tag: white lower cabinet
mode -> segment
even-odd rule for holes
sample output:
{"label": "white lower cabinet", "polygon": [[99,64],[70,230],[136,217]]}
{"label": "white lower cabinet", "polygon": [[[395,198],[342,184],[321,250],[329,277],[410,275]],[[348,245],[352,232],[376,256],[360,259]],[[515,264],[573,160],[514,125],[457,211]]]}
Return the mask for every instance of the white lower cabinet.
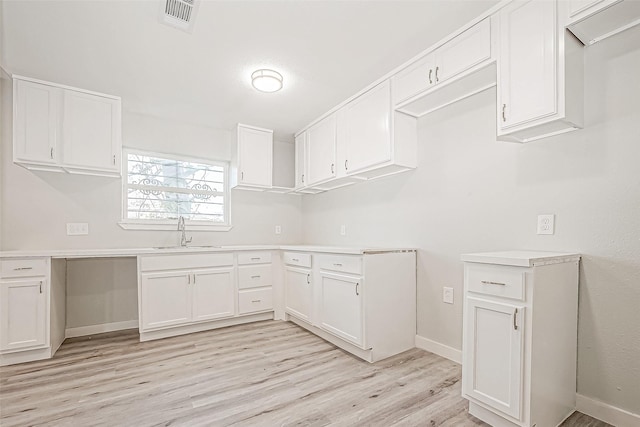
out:
{"label": "white lower cabinet", "polygon": [[377,251],[373,253],[284,252],[285,272],[285,312],[288,319],[341,348],[369,362],[374,362],[415,347],[416,323],[416,264],[415,251],[396,251]]}
{"label": "white lower cabinet", "polygon": [[575,254],[536,252],[503,252],[463,255],[465,270],[462,395],[470,401],[469,410],[471,414],[495,427],[531,427],[556,426],[574,411],[576,395],[578,268],[580,256]]}
{"label": "white lower cabinet", "polygon": [[238,270],[239,274],[238,289],[238,312],[241,315],[267,311],[272,311],[274,306],[273,301],[273,269],[271,252],[249,252],[238,256]]}
{"label": "white lower cabinet", "polygon": [[47,291],[48,287],[47,282],[44,278],[35,278],[0,282],[0,331],[0,351],[5,352],[43,347],[47,347]]}
{"label": "white lower cabinet", "polygon": [[361,277],[352,277],[325,272],[320,273],[321,280],[320,284],[321,288],[320,319],[322,328],[336,335],[361,347],[364,345],[363,340],[363,290]]}
{"label": "white lower cabinet", "polygon": [[193,273],[193,303],[192,320],[197,321],[210,320],[220,318],[233,316],[235,314],[234,305],[234,296],[235,288],[233,279],[235,270],[231,267],[229,268],[201,270]]}
{"label": "white lower cabinet", "polygon": [[184,324],[191,321],[192,293],[187,281],[190,276],[189,272],[178,271],[147,274],[143,273],[141,277],[141,301],[142,307],[141,314],[141,330],[153,329]]}

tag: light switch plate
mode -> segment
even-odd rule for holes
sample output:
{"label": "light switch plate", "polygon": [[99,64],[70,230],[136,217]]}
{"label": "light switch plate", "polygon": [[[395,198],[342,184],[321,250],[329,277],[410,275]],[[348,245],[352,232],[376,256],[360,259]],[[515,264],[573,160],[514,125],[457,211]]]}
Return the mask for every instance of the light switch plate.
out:
{"label": "light switch plate", "polygon": [[340,234],[341,236],[345,236],[346,234],[346,225],[341,225],[340,230]]}
{"label": "light switch plate", "polygon": [[555,214],[544,214],[542,215],[538,215],[537,226],[537,235],[554,235],[554,220]]}
{"label": "light switch plate", "polygon": [[282,231],[280,225],[276,225],[275,228],[275,233],[276,235],[280,235]]}
{"label": "light switch plate", "polygon": [[68,223],[66,224],[67,228],[67,235],[88,235],[89,233],[88,223]]}
{"label": "light switch plate", "polygon": [[443,287],[443,302],[450,304],[454,304],[454,289],[451,287]]}

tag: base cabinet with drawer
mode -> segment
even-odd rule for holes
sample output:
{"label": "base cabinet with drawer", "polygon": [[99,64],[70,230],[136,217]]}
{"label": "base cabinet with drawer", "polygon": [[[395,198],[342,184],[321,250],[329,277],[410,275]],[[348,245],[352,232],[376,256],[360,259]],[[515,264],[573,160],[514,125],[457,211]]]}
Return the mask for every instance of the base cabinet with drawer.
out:
{"label": "base cabinet with drawer", "polygon": [[415,252],[411,250],[386,251],[354,253],[303,252],[285,251],[283,255],[285,266],[285,317],[339,347],[369,362],[374,362],[415,347],[416,321],[416,263]]}
{"label": "base cabinet with drawer", "polygon": [[578,275],[579,254],[532,252],[507,252],[463,255],[465,278],[464,305],[462,395],[470,401],[469,413],[496,427],[531,426],[556,426],[575,410],[576,382]]}
{"label": "base cabinet with drawer", "polygon": [[273,310],[273,270],[271,252],[249,252],[238,254],[238,312],[240,315]]}

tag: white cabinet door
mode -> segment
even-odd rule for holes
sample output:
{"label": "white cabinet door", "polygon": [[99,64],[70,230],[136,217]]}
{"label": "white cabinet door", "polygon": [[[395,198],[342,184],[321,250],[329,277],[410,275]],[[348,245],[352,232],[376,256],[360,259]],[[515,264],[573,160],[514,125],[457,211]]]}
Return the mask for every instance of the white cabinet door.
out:
{"label": "white cabinet door", "polygon": [[465,316],[466,326],[463,382],[462,387],[464,396],[473,398],[517,419],[521,419],[523,349],[524,307],[515,305],[499,303],[471,297],[467,297],[467,303]]}
{"label": "white cabinet door", "polygon": [[0,283],[0,351],[7,351],[42,347],[47,345],[47,316],[46,301],[47,284],[46,280],[33,279]]}
{"label": "white cabinet door", "polygon": [[308,185],[312,185],[326,180],[336,176],[336,140],[337,136],[336,119],[336,115],[332,114],[310,128],[307,131],[308,167]]}
{"label": "white cabinet door", "polygon": [[121,117],[119,100],[65,89],[64,96],[63,135],[64,145],[64,165],[72,168],[119,172],[120,152],[121,145],[120,138]]}
{"label": "white cabinet door", "polygon": [[14,125],[14,161],[31,161],[39,163],[52,164],[57,162],[56,146],[59,130],[59,123],[61,103],[61,89],[46,85],[15,79],[14,84],[14,106],[15,110]]}
{"label": "white cabinet door", "polygon": [[238,128],[238,163],[239,167],[238,172],[238,183],[245,185],[272,188],[273,138],[273,133],[270,131],[257,129],[240,125]]}
{"label": "white cabinet door", "polygon": [[392,78],[393,98],[395,105],[435,85],[435,59],[433,54],[429,54],[400,72]]}
{"label": "white cabinet door", "polygon": [[439,83],[456,76],[461,73],[483,62],[491,59],[491,41],[490,18],[487,18],[451,40],[435,51],[435,82]]}
{"label": "white cabinet door", "polygon": [[510,3],[500,11],[500,27],[498,73],[498,112],[500,129],[505,129],[555,114],[557,110],[557,48],[556,1],[547,1],[529,0]]}
{"label": "white cabinet door", "polygon": [[233,316],[235,314],[234,283],[234,268],[223,268],[221,269],[211,269],[194,271],[191,277],[193,302],[192,321],[201,321]]}
{"label": "white cabinet door", "polygon": [[311,278],[311,270],[307,269],[291,267],[285,267],[285,308],[286,312],[298,318],[306,321],[310,321],[313,297],[313,288]]}
{"label": "white cabinet door", "polygon": [[322,328],[334,334],[359,346],[363,346],[363,292],[362,279],[322,272],[321,277],[321,296],[320,319]]}
{"label": "white cabinet door", "polygon": [[176,272],[150,273],[141,273],[141,322],[143,330],[152,329],[184,324],[190,322],[192,317],[192,293],[190,272]]}
{"label": "white cabinet door", "polygon": [[348,103],[341,112],[340,126],[344,126],[344,141],[340,142],[344,144],[345,159],[344,164],[339,166],[349,175],[353,174],[373,166],[390,161],[392,156],[390,84],[388,80]]}
{"label": "white cabinet door", "polygon": [[307,185],[305,181],[306,180],[307,162],[308,157],[307,154],[307,133],[306,131],[299,135],[295,139],[295,189],[303,188]]}

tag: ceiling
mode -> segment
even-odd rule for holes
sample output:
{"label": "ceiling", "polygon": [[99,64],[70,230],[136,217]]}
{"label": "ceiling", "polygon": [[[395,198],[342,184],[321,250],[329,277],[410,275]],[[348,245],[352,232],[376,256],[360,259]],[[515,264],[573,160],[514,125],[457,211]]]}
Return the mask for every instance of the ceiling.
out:
{"label": "ceiling", "polygon": [[[201,1],[192,34],[159,23],[160,6],[158,0],[90,1],[42,1],[2,0],[0,63],[8,72],[121,96],[124,110],[222,129],[232,129],[237,122],[274,129],[278,139],[291,140],[294,133],[320,115],[496,4],[497,0],[364,1]],[[272,95],[258,92],[251,87],[249,76],[252,71],[264,67],[276,69],[284,76],[284,89]]]}

